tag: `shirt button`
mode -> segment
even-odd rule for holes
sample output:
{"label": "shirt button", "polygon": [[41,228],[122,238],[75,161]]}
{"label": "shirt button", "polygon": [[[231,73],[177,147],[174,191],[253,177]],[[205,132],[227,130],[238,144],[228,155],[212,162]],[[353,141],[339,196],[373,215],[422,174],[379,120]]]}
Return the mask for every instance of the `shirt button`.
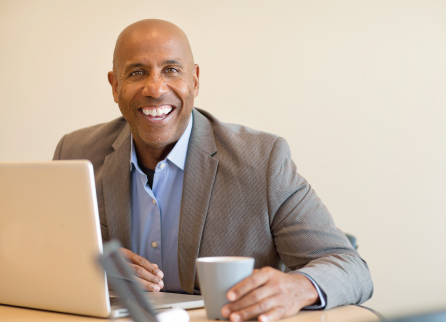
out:
{"label": "shirt button", "polygon": [[162,164],[161,162],[160,167],[162,170],[165,166],[165,164],[163,163]]}
{"label": "shirt button", "polygon": [[152,199],[152,202],[155,206],[157,203],[155,199]]}
{"label": "shirt button", "polygon": [[154,240],[151,244],[152,247],[155,248],[158,246],[157,242],[155,241]]}

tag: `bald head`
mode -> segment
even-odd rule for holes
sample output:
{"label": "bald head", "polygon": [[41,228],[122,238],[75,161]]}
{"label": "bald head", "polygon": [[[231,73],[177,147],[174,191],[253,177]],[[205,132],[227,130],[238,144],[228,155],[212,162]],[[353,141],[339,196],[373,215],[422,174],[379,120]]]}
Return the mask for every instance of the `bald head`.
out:
{"label": "bald head", "polygon": [[119,36],[116,43],[113,60],[113,71],[108,72],[108,80],[111,85],[114,99],[118,104],[122,114],[130,126],[138,156],[138,160],[147,168],[154,169],[159,161],[166,157],[185,130],[190,120],[195,98],[199,91],[199,66],[194,63],[191,49],[185,33],[175,25],[167,21],[150,19],[139,21],[125,28]]}
{"label": "bald head", "polygon": [[192,51],[186,34],[176,25],[167,21],[155,19],[146,19],[134,23],[125,28],[118,37],[114,50],[113,61],[113,69],[116,71],[118,61],[122,60],[123,55],[126,55],[134,43],[140,42],[138,43],[145,42],[148,46],[153,43],[160,44],[171,44],[175,42],[185,63],[193,66],[194,63]]}

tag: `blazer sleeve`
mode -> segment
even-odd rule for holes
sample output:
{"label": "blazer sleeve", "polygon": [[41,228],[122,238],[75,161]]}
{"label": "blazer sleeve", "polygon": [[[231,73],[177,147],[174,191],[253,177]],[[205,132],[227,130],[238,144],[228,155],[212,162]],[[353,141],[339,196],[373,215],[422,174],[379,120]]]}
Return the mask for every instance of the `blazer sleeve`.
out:
{"label": "blazer sleeve", "polygon": [[59,160],[61,159],[62,149],[63,144],[66,137],[66,135],[62,137],[58,144],[56,148],[53,156],[53,160]]}
{"label": "blazer sleeve", "polygon": [[284,139],[278,138],[271,152],[268,168],[268,204],[270,216],[271,230],[277,250],[283,262],[293,273],[300,272],[308,275],[315,281],[326,295],[326,309],[341,305],[352,304],[361,304],[370,298],[373,293],[373,285],[367,264],[351,246],[344,233],[335,226],[333,219],[325,206],[305,179],[298,174],[294,163],[291,158],[290,149]]}

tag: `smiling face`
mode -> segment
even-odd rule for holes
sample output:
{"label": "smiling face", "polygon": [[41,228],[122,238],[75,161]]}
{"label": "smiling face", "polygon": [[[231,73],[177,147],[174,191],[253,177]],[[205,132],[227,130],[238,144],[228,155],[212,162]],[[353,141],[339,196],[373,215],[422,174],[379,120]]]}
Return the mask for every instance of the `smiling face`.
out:
{"label": "smiling face", "polygon": [[158,20],[143,20],[127,27],[120,35],[116,44],[115,50],[113,71],[108,76],[113,92],[114,100],[118,104],[122,114],[129,124],[139,155],[144,151],[162,150],[164,158],[182,135],[188,124],[194,103],[194,98],[198,95],[199,81],[199,67],[193,63],[193,58],[187,38],[179,28],[169,22]]}

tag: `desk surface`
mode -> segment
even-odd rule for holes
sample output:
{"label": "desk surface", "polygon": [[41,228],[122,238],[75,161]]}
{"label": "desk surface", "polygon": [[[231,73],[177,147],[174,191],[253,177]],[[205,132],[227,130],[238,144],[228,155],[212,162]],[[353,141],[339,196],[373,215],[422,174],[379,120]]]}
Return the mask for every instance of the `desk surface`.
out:
{"label": "desk surface", "polygon": [[[280,320],[284,322],[345,322],[376,321],[380,319],[372,312],[364,308],[356,306],[344,306],[325,311],[303,311],[292,317]],[[9,321],[13,322],[22,321],[33,321],[38,322],[42,321],[49,322],[57,321],[70,322],[103,322],[107,321],[124,322],[133,321],[129,318],[116,320],[112,320],[79,316],[75,315],[44,311],[0,305],[0,321]],[[199,321],[214,321],[206,319],[206,314],[204,309],[188,310],[192,322]]]}

